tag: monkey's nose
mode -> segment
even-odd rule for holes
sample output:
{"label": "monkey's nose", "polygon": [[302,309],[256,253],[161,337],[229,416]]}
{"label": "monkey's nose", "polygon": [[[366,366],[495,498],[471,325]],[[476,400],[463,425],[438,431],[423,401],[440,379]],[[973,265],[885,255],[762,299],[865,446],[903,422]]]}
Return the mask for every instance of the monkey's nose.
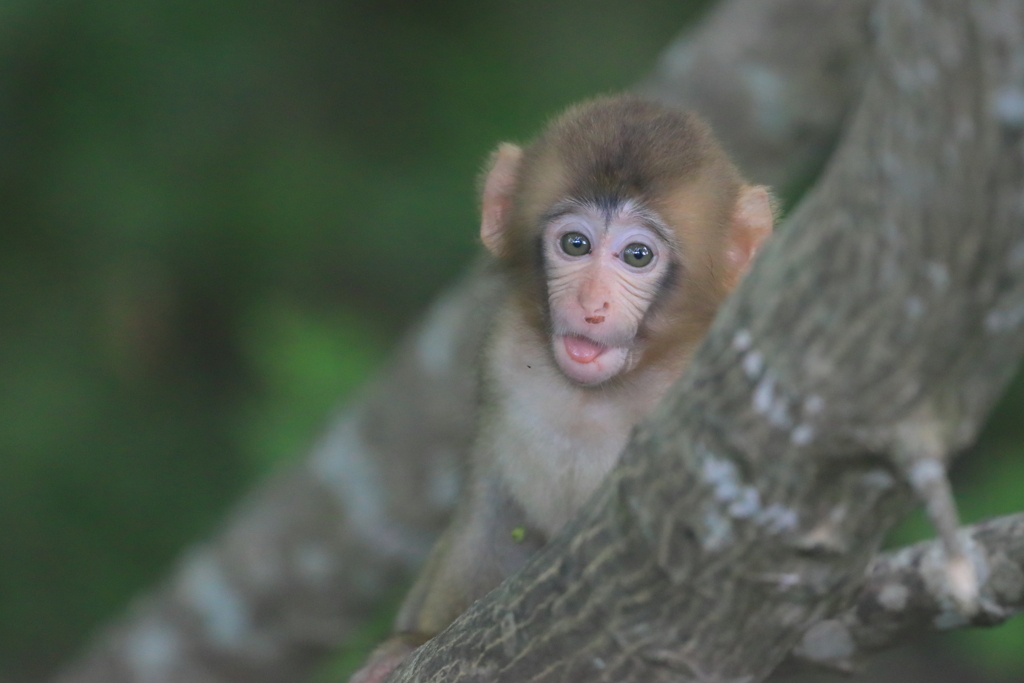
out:
{"label": "monkey's nose", "polygon": [[581,289],[577,295],[577,302],[587,322],[596,323],[603,322],[605,316],[610,310],[610,302],[607,292],[602,288],[592,284]]}

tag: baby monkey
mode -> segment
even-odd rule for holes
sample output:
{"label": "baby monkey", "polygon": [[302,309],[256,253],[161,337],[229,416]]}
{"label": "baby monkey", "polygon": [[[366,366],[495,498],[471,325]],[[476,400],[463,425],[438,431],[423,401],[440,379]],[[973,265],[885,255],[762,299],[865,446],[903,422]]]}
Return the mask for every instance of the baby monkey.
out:
{"label": "baby monkey", "polygon": [[412,649],[445,628],[473,602],[498,585],[568,521],[613,468],[633,426],[649,412],[680,375],[724,298],[735,286],[774,224],[773,206],[767,188],[746,183],[705,124],[693,114],[629,95],[599,98],[567,109],[525,148],[503,143],[492,155],[482,190],[481,240],[507,275],[510,287],[499,307],[482,358],[480,416],[468,481],[452,523],[435,547],[395,620],[395,636],[380,647],[351,681],[361,683],[380,682]]}

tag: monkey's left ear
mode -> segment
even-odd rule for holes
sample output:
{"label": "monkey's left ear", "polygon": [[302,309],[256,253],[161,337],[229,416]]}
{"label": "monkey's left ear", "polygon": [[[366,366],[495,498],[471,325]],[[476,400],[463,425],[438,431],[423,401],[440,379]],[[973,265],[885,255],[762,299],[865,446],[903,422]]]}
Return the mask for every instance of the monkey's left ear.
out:
{"label": "monkey's left ear", "polygon": [[726,254],[733,280],[732,285],[744,274],[759,248],[772,231],[774,223],[774,213],[771,196],[766,186],[744,186],[740,191],[734,208]]}
{"label": "monkey's left ear", "polygon": [[507,242],[506,225],[507,216],[511,208],[513,195],[516,185],[522,152],[521,148],[513,144],[503,143],[492,153],[482,193],[481,239],[487,249],[494,255],[498,257],[506,255]]}

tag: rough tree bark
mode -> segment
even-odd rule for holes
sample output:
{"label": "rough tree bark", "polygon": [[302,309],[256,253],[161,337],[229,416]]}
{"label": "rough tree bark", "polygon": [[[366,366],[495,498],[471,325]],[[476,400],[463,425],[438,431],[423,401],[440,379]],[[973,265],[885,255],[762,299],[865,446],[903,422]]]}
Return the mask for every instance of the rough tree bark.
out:
{"label": "rough tree bark", "polygon": [[[763,285],[728,309],[733,328],[718,327],[689,381],[692,393],[666,425],[695,430],[685,439],[671,428],[665,442],[686,455],[672,457],[679,496],[660,486],[643,491],[640,450],[602,497],[631,504],[601,534],[558,544],[580,554],[558,565],[569,571],[588,567],[583,558],[605,538],[631,539],[641,551],[630,566],[657,575],[650,592],[721,561],[730,599],[708,611],[720,625],[745,596],[766,596],[752,628],[773,630],[752,659],[760,673],[780,658],[817,616],[835,612],[857,584],[878,533],[908,498],[881,458],[886,432],[926,396],[971,399],[962,405],[935,404],[944,419],[972,418],[957,436],[970,436],[1011,362],[990,348],[996,341],[1016,353],[1022,302],[994,299],[1020,280],[1006,258],[1023,250],[985,231],[1021,218],[1005,193],[1018,168],[1011,163],[1024,115],[1021,75],[1007,70],[1022,48],[1018,8],[1006,2],[941,8],[970,17],[967,28],[941,23],[960,62],[950,65],[930,53],[932,43],[895,45],[889,20],[878,19],[880,69],[844,151],[778,242],[796,249],[777,273],[751,275]],[[452,506],[472,425],[473,359],[485,327],[487,294],[501,283],[477,271],[438,303],[400,349],[385,375],[344,410],[308,460],[265,485],[236,511],[217,538],[189,552],[162,588],[140,599],[125,618],[102,633],[87,653],[57,678],[64,683],[151,681],[296,681],[358,625],[369,608],[416,566]],[[861,92],[870,52],[869,0],[735,0],[725,3],[668,50],[644,91],[694,107],[707,117],[750,177],[782,188],[802,182],[822,160]],[[749,628],[723,632],[686,622],[708,600],[696,585],[656,646],[644,638],[660,623],[635,617],[627,630],[607,631],[618,650],[601,659],[607,672],[621,659],[638,671],[682,669],[683,677],[733,671],[735,656],[708,666],[708,655]],[[841,663],[844,632],[857,648],[878,646],[854,621],[839,616],[802,646],[804,656]],[[537,653],[536,625],[508,611],[477,635],[504,634],[488,652],[506,655],[527,646]],[[936,96],[931,79],[959,84],[938,109],[919,121],[925,97]],[[960,393],[951,382],[978,370],[969,364],[990,351],[993,370]],[[922,225],[962,226],[966,237],[925,243]],[[811,516],[807,506],[833,511],[828,524],[793,545]],[[999,246],[1005,281],[994,281],[977,256]],[[677,647],[685,636],[712,640],[713,649],[693,652]],[[449,648],[441,661],[424,651],[419,666],[457,661],[459,650]],[[713,382],[728,382],[732,390],[695,405]],[[844,491],[864,496],[841,515],[835,511]],[[499,659],[486,660],[513,678],[529,656],[506,669]],[[837,339],[841,316],[864,316]],[[888,97],[903,103],[888,113],[870,110]],[[742,578],[727,571],[740,556],[750,562]],[[703,510],[688,527],[683,504]],[[564,661],[566,667],[595,665],[585,656]],[[785,358],[786,347],[804,348],[803,358]],[[1004,12],[994,27],[974,20]],[[765,459],[795,464],[765,471]],[[852,289],[838,293],[839,278],[849,276]],[[711,478],[712,485],[685,477],[686,471]],[[975,334],[980,319],[992,329],[989,336]],[[588,576],[578,589],[602,591]],[[639,442],[653,449],[653,426]],[[923,197],[938,197],[922,218]],[[658,500],[671,505],[665,516],[657,517]],[[876,457],[864,465],[868,437]],[[843,587],[817,603],[821,589]],[[741,520],[729,512],[752,510],[761,510]],[[815,258],[831,269],[804,269]],[[970,75],[984,75],[983,83],[959,82]],[[1021,553],[1008,556],[1009,566],[1019,568]],[[926,19],[933,8],[911,3]],[[833,382],[853,369],[852,383]],[[563,595],[547,611],[569,605]],[[888,334],[892,347],[873,346]],[[928,30],[922,19],[911,37]],[[950,300],[939,310],[936,295]]]}

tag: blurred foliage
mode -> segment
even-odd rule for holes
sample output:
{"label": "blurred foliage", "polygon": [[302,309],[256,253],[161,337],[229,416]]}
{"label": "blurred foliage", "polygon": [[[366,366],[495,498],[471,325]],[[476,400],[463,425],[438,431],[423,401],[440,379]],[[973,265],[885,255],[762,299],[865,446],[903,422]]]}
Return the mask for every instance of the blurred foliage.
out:
{"label": "blurred foliage", "polygon": [[[593,0],[582,14],[579,2],[526,0],[510,3],[445,2],[218,2],[135,0],[0,1],[0,680],[39,679],[80,647],[91,628],[121,611],[131,596],[158,578],[182,546],[210,532],[229,504],[269,470],[301,452],[337,401],[379,367],[392,340],[474,253],[477,220],[474,184],[481,162],[498,140],[527,138],[551,113],[579,98],[633,84],[705,0]],[[981,516],[1024,508],[1024,470],[1019,419],[1024,390],[1005,404],[993,434],[964,465],[964,507]],[[1021,672],[1020,642],[998,637],[1018,623],[966,638],[990,665]]]}

